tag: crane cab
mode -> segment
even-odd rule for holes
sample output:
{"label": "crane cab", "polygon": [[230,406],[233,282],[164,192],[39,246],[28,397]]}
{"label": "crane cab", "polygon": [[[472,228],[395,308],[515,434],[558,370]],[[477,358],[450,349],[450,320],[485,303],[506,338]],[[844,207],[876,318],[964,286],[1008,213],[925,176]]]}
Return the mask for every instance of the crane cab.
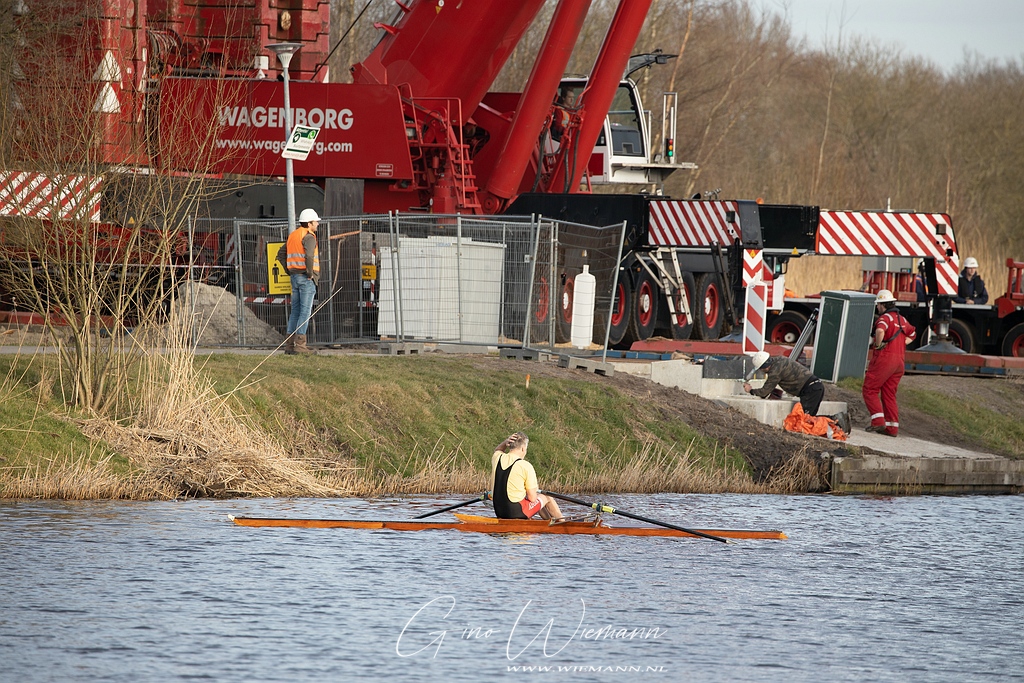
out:
{"label": "crane cab", "polygon": [[[612,101],[601,133],[593,149],[587,168],[590,184],[595,185],[636,184],[660,184],[675,171],[682,169],[695,169],[696,165],[688,162],[678,163],[667,152],[661,153],[653,148],[651,112],[644,109],[640,94],[635,82],[628,78],[620,82]],[[663,103],[661,145],[668,146],[674,142],[675,106],[675,93],[666,93]],[[587,86],[587,78],[566,78],[561,81],[560,90],[561,106],[572,107],[575,99]],[[573,100],[565,102],[564,93],[573,93]]]}

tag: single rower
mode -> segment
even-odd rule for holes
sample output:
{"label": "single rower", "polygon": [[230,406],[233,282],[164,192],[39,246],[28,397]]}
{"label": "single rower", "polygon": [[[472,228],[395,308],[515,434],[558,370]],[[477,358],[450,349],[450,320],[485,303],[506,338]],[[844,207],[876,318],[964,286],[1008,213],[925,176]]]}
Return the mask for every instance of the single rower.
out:
{"label": "single rower", "polygon": [[492,490],[493,505],[496,517],[506,519],[528,519],[538,514],[544,519],[562,520],[563,516],[556,501],[546,495],[540,493],[536,474],[533,465],[525,460],[530,439],[524,433],[518,432],[511,435],[496,448],[492,457],[492,470],[494,474]]}

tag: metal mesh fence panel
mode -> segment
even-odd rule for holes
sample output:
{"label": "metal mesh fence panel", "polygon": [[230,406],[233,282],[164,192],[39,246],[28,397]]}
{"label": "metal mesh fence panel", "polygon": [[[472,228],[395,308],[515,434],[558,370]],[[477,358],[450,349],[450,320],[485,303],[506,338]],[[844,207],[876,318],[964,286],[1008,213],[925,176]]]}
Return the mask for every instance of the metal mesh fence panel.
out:
{"label": "metal mesh fence panel", "polygon": [[389,234],[390,220],[386,215],[361,215],[363,216],[323,218],[318,231],[322,262],[325,251],[329,251],[331,273],[329,278],[321,277],[318,293],[318,303],[314,308],[317,331],[312,338],[314,342],[323,343],[373,341],[378,338],[379,298],[379,262],[380,236]]}
{"label": "metal mesh fence panel", "polygon": [[[621,238],[621,225],[603,228],[521,217],[482,217],[394,214],[322,218],[318,231],[321,274],[308,335],[311,343],[326,344],[385,340],[540,346],[552,346],[570,340],[574,278],[586,263],[597,280],[593,341],[603,346],[613,298]],[[276,346],[284,339],[290,307],[290,278],[276,254],[288,235],[284,221],[196,220],[182,261],[192,264],[189,286],[208,293],[206,298],[192,297],[202,305],[213,297],[219,310],[234,309],[230,324],[220,320],[214,336],[201,329],[196,336],[202,345]]]}
{"label": "metal mesh fence panel", "polygon": [[567,344],[571,339],[576,276],[582,272],[585,264],[596,280],[592,342],[603,348],[610,331],[610,345],[622,341],[628,316],[624,316],[622,306],[629,301],[629,293],[623,291],[625,284],[619,282],[618,271],[624,227],[620,224],[598,227],[558,221],[541,220],[538,227],[535,252],[536,256],[532,286],[529,346],[554,348],[555,344]]}
{"label": "metal mesh fence panel", "polygon": [[527,304],[529,263],[531,259],[534,225],[530,219],[406,215],[393,215],[388,235],[379,235],[379,284],[380,298],[378,334],[381,338],[483,344],[513,344],[522,342]]}

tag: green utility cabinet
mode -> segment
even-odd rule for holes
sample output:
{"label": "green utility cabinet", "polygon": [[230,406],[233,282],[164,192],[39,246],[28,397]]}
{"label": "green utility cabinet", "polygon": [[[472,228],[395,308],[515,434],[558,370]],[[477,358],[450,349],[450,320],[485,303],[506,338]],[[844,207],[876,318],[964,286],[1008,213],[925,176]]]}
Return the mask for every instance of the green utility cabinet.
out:
{"label": "green utility cabinet", "polygon": [[874,319],[876,298],[874,294],[851,291],[827,291],[822,293],[819,315],[818,330],[814,341],[811,369],[816,376],[825,381],[834,382],[846,377],[863,378]]}

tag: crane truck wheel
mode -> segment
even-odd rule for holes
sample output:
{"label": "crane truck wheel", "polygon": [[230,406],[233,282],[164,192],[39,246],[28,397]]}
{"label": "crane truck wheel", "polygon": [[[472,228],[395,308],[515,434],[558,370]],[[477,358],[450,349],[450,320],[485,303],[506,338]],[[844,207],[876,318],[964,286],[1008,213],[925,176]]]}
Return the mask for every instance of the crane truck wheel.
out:
{"label": "crane truck wheel", "polygon": [[660,289],[651,275],[645,270],[641,270],[637,275],[637,280],[633,290],[630,309],[630,318],[624,341],[629,343],[645,340],[651,337],[657,324],[658,305],[661,294]]}
{"label": "crane truck wheel", "polygon": [[949,332],[950,342],[968,354],[973,354],[979,351],[975,336],[970,326],[964,321],[958,319],[954,319],[950,321]]}
{"label": "crane truck wheel", "polygon": [[717,273],[702,273],[697,277],[696,284],[696,338],[706,340],[716,340],[720,337],[724,319],[722,282]]}
{"label": "crane truck wheel", "polygon": [[1002,345],[1002,355],[1013,357],[1024,357],[1024,323],[1020,323],[1010,329],[1004,338]]}
{"label": "crane truck wheel", "polygon": [[550,324],[551,306],[550,287],[546,276],[540,276],[537,280],[535,286],[535,297],[533,309],[530,314],[529,322],[530,326],[530,344],[548,342],[550,334]]}
{"label": "crane truck wheel", "polygon": [[[689,340],[693,330],[695,313],[694,304],[695,281],[692,274],[684,271],[682,279],[682,289],[673,292],[673,306],[675,313],[671,315],[670,327],[672,338],[676,340]],[[684,294],[690,311],[689,317],[684,314],[682,304]]]}
{"label": "crane truck wheel", "polygon": [[[623,270],[619,275],[614,300],[611,311],[611,322],[609,327],[608,342],[610,347],[620,348],[623,344],[630,321],[630,305],[633,290],[629,272]],[[595,340],[604,340],[607,321],[607,312],[595,309]]]}
{"label": "crane truck wheel", "polygon": [[556,343],[564,343],[571,340],[572,317],[574,292],[574,282],[575,276],[570,277],[566,274],[564,283],[561,286],[561,292],[559,298],[559,306],[556,327]]}
{"label": "crane truck wheel", "polygon": [[765,338],[770,344],[794,345],[807,323],[808,317],[801,313],[794,311],[786,311],[774,316],[768,321]]}

